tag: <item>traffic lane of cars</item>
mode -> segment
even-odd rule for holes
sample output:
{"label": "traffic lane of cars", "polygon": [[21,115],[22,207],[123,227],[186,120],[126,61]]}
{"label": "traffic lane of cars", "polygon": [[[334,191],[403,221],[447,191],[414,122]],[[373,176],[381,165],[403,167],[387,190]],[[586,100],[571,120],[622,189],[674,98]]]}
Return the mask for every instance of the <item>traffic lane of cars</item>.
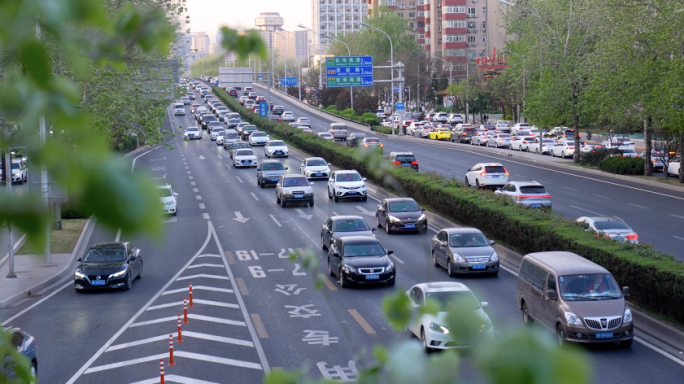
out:
{"label": "traffic lane of cars", "polygon": [[[516,278],[509,273],[501,273],[498,278],[462,277],[452,279],[448,278],[444,270],[433,268],[429,263],[429,255],[414,257],[427,252],[424,241],[433,235],[432,230],[426,235],[389,235],[376,231],[376,235],[385,247],[391,249],[401,249],[401,254],[405,264],[397,264],[398,282],[397,287],[405,289],[415,282],[448,280],[463,282],[473,289],[479,301],[487,301],[491,304],[487,310],[495,323],[495,329],[505,323],[516,324],[520,322],[520,313],[515,304],[515,294]],[[361,287],[343,291],[335,281],[336,291],[322,290],[330,302],[336,302],[331,307],[338,322],[349,316],[344,311],[343,303],[373,310],[360,312],[376,332],[383,327],[387,327],[386,322],[380,310],[381,297],[389,291],[384,287]],[[672,363],[639,344],[635,349],[640,352],[634,358],[637,368],[624,370],[623,364],[633,367],[632,358],[624,356],[617,346],[590,347],[586,350],[593,356],[598,356],[597,364],[610,373],[608,382],[628,379],[640,369],[646,369],[646,364],[650,366],[657,365],[664,369]],[[313,232],[315,237],[320,231],[320,223],[328,216],[327,208],[340,214],[359,214],[356,202],[326,203],[324,198],[323,202],[317,200],[316,209],[305,212],[315,216],[310,220],[295,217],[291,211],[297,207],[282,209],[274,204],[266,211],[279,210],[287,212],[281,222],[294,224],[300,229],[293,234]],[[388,331],[385,336],[379,337],[378,341],[385,343],[406,337],[406,333],[395,333]],[[351,328],[351,334],[359,338],[359,343],[363,343],[365,334],[357,328]],[[296,160],[292,157],[284,161],[290,169],[297,166]],[[284,330],[289,328],[280,326],[276,320],[268,326]],[[269,189],[258,190],[263,197],[268,199]],[[621,354],[620,363],[613,364],[615,353]],[[662,373],[662,379],[673,378],[669,373]],[[318,196],[323,186],[314,184]],[[283,238],[293,238],[292,234],[285,234]],[[325,252],[319,251],[320,257],[325,257]],[[325,273],[325,269],[321,266],[320,273]],[[250,272],[246,269],[245,276],[249,276]],[[247,196],[246,191],[239,196]],[[288,359],[294,363],[298,359]],[[309,242],[314,241],[307,235]],[[260,289],[258,286],[249,289]],[[416,236],[422,241],[416,241]],[[263,289],[266,294],[269,289]],[[365,342],[369,346],[373,343]],[[648,363],[641,363],[645,359]],[[507,296],[501,293],[508,292]],[[679,372],[677,367],[674,372]]]}

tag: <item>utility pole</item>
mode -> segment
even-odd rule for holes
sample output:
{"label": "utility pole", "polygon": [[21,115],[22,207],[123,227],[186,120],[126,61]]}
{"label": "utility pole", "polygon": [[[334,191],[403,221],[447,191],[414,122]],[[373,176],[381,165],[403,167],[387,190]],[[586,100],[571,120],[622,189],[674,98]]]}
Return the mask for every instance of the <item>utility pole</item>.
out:
{"label": "utility pole", "polygon": [[284,40],[284,58],[285,76],[284,74],[285,80],[285,92],[287,93],[288,88],[287,81],[288,76],[287,65],[287,58],[288,54],[287,49],[287,39],[288,41],[287,35]]}
{"label": "utility pole", "polygon": [[417,66],[417,82],[416,105],[417,112],[422,112],[419,105],[420,97],[419,88],[420,90],[420,64],[418,61]]}
{"label": "utility pole", "polygon": [[[15,278],[17,277],[14,271],[14,249],[13,228],[11,222],[8,222],[9,250],[9,272],[6,278]],[[7,195],[10,196],[12,195],[12,190],[11,155],[9,145],[5,152],[5,168],[3,171],[5,176]],[[9,143],[9,127],[5,125],[4,133],[8,143]]]}
{"label": "utility pole", "polygon": [[302,100],[301,89],[301,61],[299,57],[296,58],[298,65],[298,77],[297,81],[298,91],[299,100],[301,101]]}
{"label": "utility pole", "polygon": [[[41,165],[41,181],[42,197],[48,212],[50,212],[49,197],[49,192],[48,175],[46,166],[43,162]],[[46,144],[47,135],[45,119],[44,115],[39,116],[40,138],[40,143],[43,148]],[[46,229],[46,245],[45,250],[46,262],[47,264],[51,263],[50,235],[51,229],[51,223],[48,223]],[[36,40],[40,41],[41,37],[41,30],[39,22],[36,20]],[[9,175],[9,181],[11,184],[11,174]]]}
{"label": "utility pole", "polygon": [[[404,64],[401,62],[397,62],[396,67],[398,72],[399,102],[404,103],[403,97],[404,79],[402,75],[403,74]],[[400,115],[400,119],[399,136],[403,136],[404,134],[403,124],[404,116],[403,111]]]}

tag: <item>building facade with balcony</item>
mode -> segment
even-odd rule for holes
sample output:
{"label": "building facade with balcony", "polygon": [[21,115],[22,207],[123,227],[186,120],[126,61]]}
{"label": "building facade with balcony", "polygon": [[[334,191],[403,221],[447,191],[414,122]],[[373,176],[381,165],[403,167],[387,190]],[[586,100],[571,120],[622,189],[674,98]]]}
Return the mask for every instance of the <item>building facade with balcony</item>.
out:
{"label": "building facade with balcony", "polygon": [[312,45],[309,49],[310,52],[317,52],[318,44],[321,43],[321,49],[324,54],[327,50],[328,40],[321,36],[328,35],[333,36],[349,33],[353,33],[363,28],[360,23],[364,21],[367,16],[368,2],[373,0],[312,0],[312,28],[315,33],[313,34]]}

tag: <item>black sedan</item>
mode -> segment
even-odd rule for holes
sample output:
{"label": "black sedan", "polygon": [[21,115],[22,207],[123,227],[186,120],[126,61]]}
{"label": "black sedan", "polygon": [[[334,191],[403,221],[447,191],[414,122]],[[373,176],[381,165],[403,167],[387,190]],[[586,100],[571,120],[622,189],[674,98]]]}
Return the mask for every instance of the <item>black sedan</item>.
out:
{"label": "black sedan", "polygon": [[337,240],[339,238],[345,236],[374,236],[373,233],[377,228],[370,228],[363,218],[359,216],[332,216],[323,224],[321,232],[321,247],[323,250],[327,250],[330,244]]}
{"label": "black sedan", "polygon": [[114,243],[102,243],[93,245],[82,258],[78,258],[79,263],[74,276],[75,289],[79,292],[92,289],[113,289],[122,288],[126,290],[130,290],[133,278],[142,278],[143,262],[140,250],[136,248],[129,242],[116,242]]}
{"label": "black sedan", "polygon": [[345,288],[352,284],[384,283],[391,286],[396,283],[396,272],[394,263],[388,258],[394,251],[385,249],[376,238],[364,236],[346,236],[338,239],[330,245],[328,257],[328,272],[330,276],[338,276],[340,287]]}
{"label": "black sedan", "polygon": [[387,233],[389,234],[395,231],[418,231],[422,233],[426,232],[428,227],[427,219],[424,213],[425,209],[419,207],[415,200],[408,198],[391,198],[383,200],[377,207],[376,218],[377,228],[384,227]]}

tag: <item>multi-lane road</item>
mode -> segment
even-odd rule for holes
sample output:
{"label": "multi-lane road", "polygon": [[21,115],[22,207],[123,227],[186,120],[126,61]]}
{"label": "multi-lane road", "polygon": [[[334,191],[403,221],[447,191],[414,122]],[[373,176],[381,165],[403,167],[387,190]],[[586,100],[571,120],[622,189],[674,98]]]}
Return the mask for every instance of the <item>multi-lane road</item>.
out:
{"label": "multi-lane road", "polygon": [[[559,166],[547,156],[508,156],[517,153],[504,149],[495,149],[455,143],[442,143],[411,137],[380,137],[385,146],[385,155],[391,151],[412,151],[419,161],[421,171],[434,171],[448,178],[463,180],[468,169],[478,162],[497,162],[503,164],[510,173],[509,180],[525,181],[535,180],[543,184],[552,196],[554,212],[573,219],[583,216],[616,216],[626,221],[638,234],[641,242],[652,244],[657,250],[672,254],[678,259],[684,259],[684,188],[679,191],[652,184],[644,184],[613,177],[609,174],[599,175],[587,172],[580,168],[574,169]],[[308,107],[272,90],[271,95],[274,104],[285,105],[285,110],[293,111],[296,117],[306,116],[311,120],[313,132],[326,131],[332,122],[340,122],[334,116],[322,117],[310,112]],[[265,89],[257,87],[259,95],[267,95]]]}
{"label": "multi-lane road", "polygon": [[[143,278],[135,281],[130,291],[78,294],[68,277],[41,296],[0,311],[0,318],[26,330],[39,341],[39,381],[59,383],[153,383],[159,377],[159,359],[168,357],[169,335],[177,335],[177,315],[183,313],[182,299],[188,296],[188,285],[192,282],[194,306],[188,309],[188,324],[182,324],[183,344],[174,340],[175,366],[165,366],[168,382],[259,383],[264,372],[277,368],[292,369],[304,366],[312,377],[339,380],[352,380],[357,369],[370,362],[369,353],[377,342],[389,346],[412,337],[406,332],[393,331],[381,313],[382,296],[424,281],[457,280],[469,285],[480,301],[489,301],[488,311],[498,334],[522,321],[515,303],[516,276],[510,271],[502,271],[498,277],[449,278],[444,270],[432,267],[429,256],[429,240],[435,233],[432,228],[427,234],[388,235],[379,230],[376,235],[386,248],[394,250],[398,285],[343,289],[325,274],[326,253],[320,249],[320,225],[331,215],[360,214],[372,225],[377,200],[333,202],[325,196],[326,181],[314,181],[315,207],[278,207],[273,188],[258,188],[255,168],[233,169],[227,152],[204,135],[204,140],[184,141],[170,138],[176,148],[141,153],[135,159],[135,169],[161,182],[169,182],[179,194],[179,213],[166,221],[166,236],[160,244],[137,238],[118,238],[117,234],[96,226],[90,244],[117,240],[131,241],[142,250],[144,262]],[[613,345],[584,348],[592,364],[594,383],[679,382],[684,375],[684,360],[638,342],[626,350]],[[287,260],[289,252],[314,251],[322,265],[314,274]],[[170,131],[193,125],[192,117],[171,117]],[[447,160],[420,154],[421,166],[437,166]],[[291,170],[298,169],[301,159],[293,155],[281,161]],[[459,374],[471,381],[479,381],[476,374],[465,368]],[[314,277],[323,277],[326,282],[319,291],[314,286]],[[407,145],[386,139],[387,146]],[[256,147],[256,154],[263,159],[263,151]]]}

